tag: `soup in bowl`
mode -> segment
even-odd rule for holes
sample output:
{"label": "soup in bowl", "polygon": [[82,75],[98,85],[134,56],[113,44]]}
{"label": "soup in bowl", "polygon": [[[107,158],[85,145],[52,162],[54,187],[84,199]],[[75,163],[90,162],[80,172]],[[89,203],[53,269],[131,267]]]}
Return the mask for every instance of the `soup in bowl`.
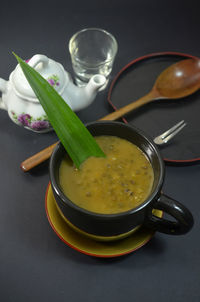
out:
{"label": "soup in bowl", "polygon": [[[86,125],[88,129],[95,138],[106,155],[106,158],[89,158],[81,165],[80,169],[76,169],[61,143],[58,144],[52,154],[50,161],[50,179],[54,195],[58,208],[70,226],[84,234],[98,240],[109,240],[122,238],[131,234],[142,225],[161,232],[169,234],[183,234],[188,232],[191,228],[193,224],[193,217],[189,210],[180,203],[162,193],[161,191],[164,179],[164,164],[157,146],[142,131],[124,123],[103,121],[101,122],[96,122]],[[173,221],[168,220],[154,216],[154,209],[162,210],[173,217]]]}

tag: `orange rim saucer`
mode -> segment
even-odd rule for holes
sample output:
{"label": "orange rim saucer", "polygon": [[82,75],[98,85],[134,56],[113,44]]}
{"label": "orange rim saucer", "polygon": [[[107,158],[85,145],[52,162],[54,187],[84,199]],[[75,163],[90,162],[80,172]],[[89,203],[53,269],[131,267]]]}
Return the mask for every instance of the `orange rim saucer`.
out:
{"label": "orange rim saucer", "polygon": [[[66,218],[63,217],[58,210],[52,189],[51,184],[49,183],[46,191],[45,200],[45,208],[47,217],[50,224],[52,228],[58,237],[66,244],[70,247],[79,252],[90,256],[106,258],[117,257],[122,256],[128,254],[137,250],[146,244],[153,236],[155,232],[146,228],[142,227],[131,235],[130,236],[120,240],[108,242],[96,241],[81,234],[72,229],[66,221]],[[154,214],[162,218],[162,211],[155,210]]]}

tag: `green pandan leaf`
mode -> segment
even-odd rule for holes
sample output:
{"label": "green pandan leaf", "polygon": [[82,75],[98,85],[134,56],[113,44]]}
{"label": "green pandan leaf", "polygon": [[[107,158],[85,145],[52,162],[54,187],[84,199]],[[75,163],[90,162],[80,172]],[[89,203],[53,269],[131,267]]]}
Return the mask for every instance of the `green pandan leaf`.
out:
{"label": "green pandan leaf", "polygon": [[96,157],[105,157],[105,155],[98,145],[93,137],[75,113],[71,109],[62,98],[50,84],[34,69],[26,63],[19,57],[14,53],[13,53],[20,65],[29,83],[36,95],[44,109],[48,117],[50,122],[56,133],[61,142],[77,168],[79,168],[82,162],[83,162],[88,158],[93,156]]}

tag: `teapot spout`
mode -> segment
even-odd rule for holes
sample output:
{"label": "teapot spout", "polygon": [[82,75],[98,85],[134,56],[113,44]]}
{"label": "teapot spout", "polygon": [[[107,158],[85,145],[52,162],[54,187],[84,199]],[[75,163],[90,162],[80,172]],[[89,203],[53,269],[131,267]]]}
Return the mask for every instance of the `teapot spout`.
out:
{"label": "teapot spout", "polygon": [[105,76],[104,76],[100,74],[95,74],[97,75],[92,76],[90,80],[85,88],[88,92],[89,94],[95,92],[99,91],[101,87],[102,90],[105,84],[106,86],[106,81],[107,83]]}
{"label": "teapot spout", "polygon": [[106,80],[105,76],[104,76],[100,74],[95,74],[97,75],[92,76],[88,83],[85,87],[82,88],[84,91],[85,100],[83,100],[82,104],[79,105],[83,105],[82,106],[81,110],[82,109],[90,105],[94,100],[99,90],[100,91],[106,84]]}
{"label": "teapot spout", "polygon": [[[71,98],[72,102],[71,100],[70,104],[73,111],[78,111],[87,107],[93,102],[96,96],[98,91],[106,84],[106,78],[102,75],[99,74],[92,76],[86,86],[82,87],[78,87],[73,85],[73,95]],[[68,96],[69,94],[69,89],[68,91]]]}

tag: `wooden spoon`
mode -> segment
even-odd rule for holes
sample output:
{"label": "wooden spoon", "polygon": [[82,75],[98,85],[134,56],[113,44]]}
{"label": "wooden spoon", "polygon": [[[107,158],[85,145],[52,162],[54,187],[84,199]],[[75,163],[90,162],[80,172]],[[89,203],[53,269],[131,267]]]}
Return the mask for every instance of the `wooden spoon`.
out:
{"label": "wooden spoon", "polygon": [[[152,89],[149,93],[137,100],[115,111],[99,120],[116,120],[131,112],[131,111],[148,103],[159,99],[176,99],[185,97],[192,94],[200,88],[200,59],[186,59],[172,65],[166,69],[160,74],[155,83]],[[29,158],[22,162],[20,166],[23,171],[26,172],[30,170],[46,160],[50,157],[53,150],[57,143],[55,143]]]}

